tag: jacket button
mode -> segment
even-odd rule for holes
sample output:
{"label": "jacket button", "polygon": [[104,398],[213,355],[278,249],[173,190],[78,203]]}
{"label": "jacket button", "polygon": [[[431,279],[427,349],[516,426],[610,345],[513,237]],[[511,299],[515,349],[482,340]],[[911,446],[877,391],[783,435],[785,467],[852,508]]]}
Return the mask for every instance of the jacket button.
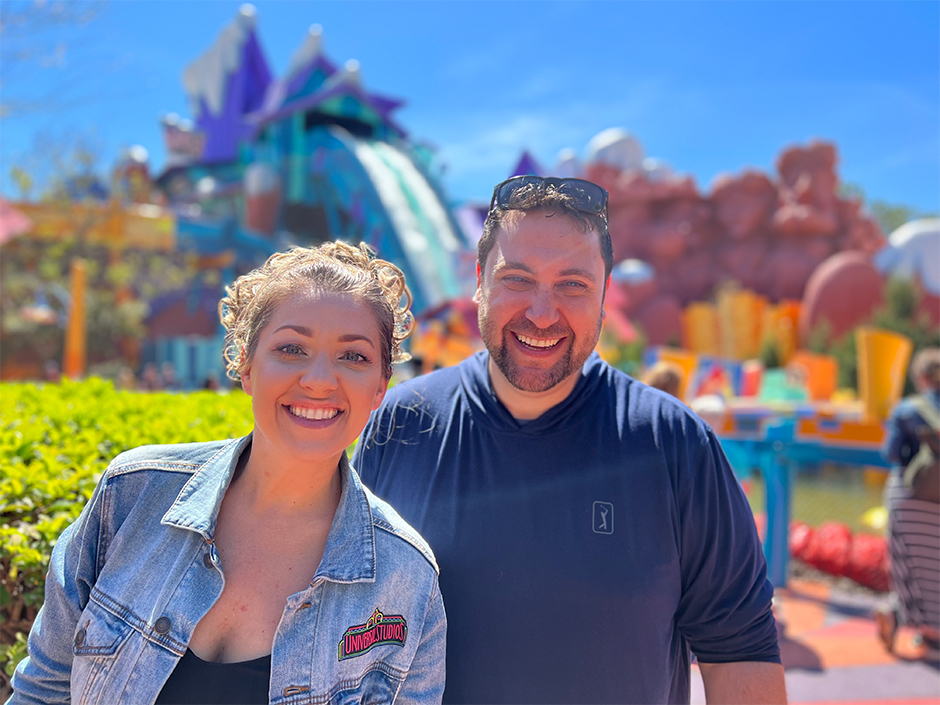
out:
{"label": "jacket button", "polygon": [[164,616],[162,616],[156,620],[154,626],[154,630],[159,634],[163,635],[169,632],[172,624],[170,619]]}
{"label": "jacket button", "polygon": [[80,648],[83,644],[86,636],[86,630],[82,627],[75,636],[74,640],[74,644],[76,648]]}
{"label": "jacket button", "polygon": [[208,551],[204,554],[203,561],[206,568],[211,569],[214,567],[212,559],[210,554]]}

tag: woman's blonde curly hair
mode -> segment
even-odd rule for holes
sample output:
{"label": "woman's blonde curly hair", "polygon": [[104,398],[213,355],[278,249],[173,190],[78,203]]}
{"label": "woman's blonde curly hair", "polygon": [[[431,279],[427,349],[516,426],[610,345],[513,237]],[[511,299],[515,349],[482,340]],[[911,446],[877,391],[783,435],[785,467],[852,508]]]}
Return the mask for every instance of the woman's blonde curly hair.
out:
{"label": "woman's blonde curly hair", "polygon": [[414,320],[410,310],[412,298],[401,270],[389,262],[378,258],[366,244],[355,247],[337,240],[312,248],[298,247],[271,256],[263,266],[238,278],[228,287],[219,305],[220,319],[226,330],[224,353],[228,376],[235,381],[255,354],[261,332],[269,322],[277,304],[299,289],[312,289],[317,292],[347,294],[354,296],[371,309],[379,325],[383,373],[387,380],[392,374],[392,363],[410,359],[410,355],[401,349],[401,343],[413,332]]}

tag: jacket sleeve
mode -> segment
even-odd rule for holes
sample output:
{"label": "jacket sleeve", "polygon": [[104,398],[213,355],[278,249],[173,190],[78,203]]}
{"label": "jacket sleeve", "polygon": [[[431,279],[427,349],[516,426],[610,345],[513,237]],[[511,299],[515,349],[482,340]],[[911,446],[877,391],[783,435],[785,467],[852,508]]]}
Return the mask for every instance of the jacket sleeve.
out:
{"label": "jacket sleeve", "polygon": [[69,703],[73,648],[79,618],[87,603],[98,573],[98,564],[104,558],[102,509],[105,504],[107,477],[105,473],[78,519],[61,534],[54,546],[46,578],[44,603],[35,620],[28,638],[28,656],[18,664],[12,679],[13,694],[6,705]]}
{"label": "jacket sleeve", "polygon": [[395,700],[396,705],[403,704],[438,704],[442,702],[445,680],[446,630],[446,617],[438,583],[435,576],[434,587],[426,612],[419,645],[407,676]]}

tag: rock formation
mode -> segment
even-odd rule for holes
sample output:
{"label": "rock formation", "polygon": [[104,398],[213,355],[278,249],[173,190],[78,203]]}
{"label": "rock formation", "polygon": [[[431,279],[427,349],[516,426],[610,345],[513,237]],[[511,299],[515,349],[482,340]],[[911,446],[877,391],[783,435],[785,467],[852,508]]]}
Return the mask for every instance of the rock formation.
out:
{"label": "rock formation", "polygon": [[622,146],[612,143],[610,134],[605,144],[590,155],[583,175],[610,191],[609,220],[615,260],[636,259],[649,263],[655,272],[653,288],[626,313],[643,325],[643,319],[656,320],[656,335],[647,330],[650,343],[660,344],[678,328],[677,310],[693,301],[709,299],[722,281],[733,280],[776,303],[782,299],[802,299],[809,278],[822,263],[838,252],[855,251],[865,261],[886,242],[877,221],[862,211],[860,201],[839,195],[836,146],[822,141],[786,149],[777,160],[777,174],[773,177],[750,169],[738,175],[721,175],[715,179],[708,195],[699,192],[693,179],[643,168],[621,169],[622,162],[636,162],[642,153],[634,142]]}

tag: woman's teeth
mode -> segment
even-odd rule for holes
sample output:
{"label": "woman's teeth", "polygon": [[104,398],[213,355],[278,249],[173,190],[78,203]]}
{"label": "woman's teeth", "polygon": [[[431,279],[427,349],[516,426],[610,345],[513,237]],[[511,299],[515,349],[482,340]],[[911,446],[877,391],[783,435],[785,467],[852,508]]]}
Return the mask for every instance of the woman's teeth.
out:
{"label": "woman's teeth", "polygon": [[311,409],[292,406],[288,408],[293,415],[310,420],[321,420],[330,419],[334,417],[339,413],[339,409],[325,409],[321,408],[315,409]]}

